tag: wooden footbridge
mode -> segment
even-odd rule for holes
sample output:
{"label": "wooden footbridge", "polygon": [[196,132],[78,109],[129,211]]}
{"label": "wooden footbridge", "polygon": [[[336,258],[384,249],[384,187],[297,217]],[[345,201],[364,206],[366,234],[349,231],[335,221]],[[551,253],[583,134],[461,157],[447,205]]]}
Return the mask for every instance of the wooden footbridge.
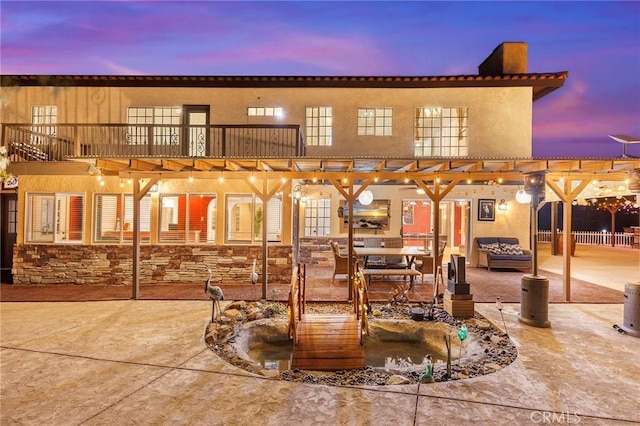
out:
{"label": "wooden footbridge", "polygon": [[305,289],[306,265],[298,265],[293,275],[289,298],[289,336],[294,340],[291,368],[321,371],[330,371],[360,368],[365,366],[363,335],[368,332],[366,309],[368,304],[365,281],[361,274],[356,274],[353,289],[353,313],[347,314],[310,314],[305,312]]}

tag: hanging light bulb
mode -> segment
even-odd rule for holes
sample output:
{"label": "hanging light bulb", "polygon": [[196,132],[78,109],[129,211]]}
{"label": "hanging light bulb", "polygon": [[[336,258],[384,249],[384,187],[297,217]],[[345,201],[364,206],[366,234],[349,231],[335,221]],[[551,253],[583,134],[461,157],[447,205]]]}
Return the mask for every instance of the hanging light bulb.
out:
{"label": "hanging light bulb", "polygon": [[362,205],[369,205],[372,203],[374,196],[371,190],[365,190],[359,195],[358,200]]}
{"label": "hanging light bulb", "polygon": [[529,194],[522,189],[519,189],[516,193],[515,197],[516,197],[517,202],[522,204],[526,204],[530,203],[532,198],[531,194]]}

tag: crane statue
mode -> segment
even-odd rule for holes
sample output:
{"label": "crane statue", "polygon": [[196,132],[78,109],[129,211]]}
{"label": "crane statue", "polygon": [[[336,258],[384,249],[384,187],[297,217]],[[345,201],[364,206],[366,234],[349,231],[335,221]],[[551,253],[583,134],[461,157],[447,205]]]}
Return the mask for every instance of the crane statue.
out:
{"label": "crane statue", "polygon": [[251,282],[254,286],[258,281],[258,275],[256,271],[256,259],[253,260],[253,265],[251,275]]}
{"label": "crane statue", "polygon": [[211,286],[212,273],[209,267],[206,268],[208,275],[206,282],[204,292],[208,294],[212,301],[212,317],[211,322],[213,323],[215,320],[215,308],[217,303],[218,307],[219,315],[222,313],[220,305],[220,300],[224,300],[224,295],[221,288],[218,286]]}

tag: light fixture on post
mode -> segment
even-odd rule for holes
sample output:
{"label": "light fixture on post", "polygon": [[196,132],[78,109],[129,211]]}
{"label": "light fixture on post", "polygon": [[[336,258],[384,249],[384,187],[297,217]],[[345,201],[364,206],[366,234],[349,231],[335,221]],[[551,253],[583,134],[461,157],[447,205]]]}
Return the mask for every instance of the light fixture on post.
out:
{"label": "light fixture on post", "polygon": [[369,190],[365,190],[359,195],[358,200],[362,205],[370,205],[372,202],[374,198],[373,192]]}
{"label": "light fixture on post", "polygon": [[505,199],[501,199],[498,205],[498,209],[501,211],[506,211],[508,208],[508,204],[507,204]]}

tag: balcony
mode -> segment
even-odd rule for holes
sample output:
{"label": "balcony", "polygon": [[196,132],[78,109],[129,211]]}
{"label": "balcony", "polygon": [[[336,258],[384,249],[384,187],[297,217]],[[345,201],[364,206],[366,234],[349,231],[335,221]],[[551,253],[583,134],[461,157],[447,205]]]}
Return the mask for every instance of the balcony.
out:
{"label": "balcony", "polygon": [[304,138],[299,125],[218,125],[196,126],[164,125],[90,124],[65,124],[45,125],[23,124],[4,124],[2,128],[2,143],[7,149],[11,161],[59,161],[90,158],[190,158],[198,157],[207,158],[293,158],[305,156]]}

